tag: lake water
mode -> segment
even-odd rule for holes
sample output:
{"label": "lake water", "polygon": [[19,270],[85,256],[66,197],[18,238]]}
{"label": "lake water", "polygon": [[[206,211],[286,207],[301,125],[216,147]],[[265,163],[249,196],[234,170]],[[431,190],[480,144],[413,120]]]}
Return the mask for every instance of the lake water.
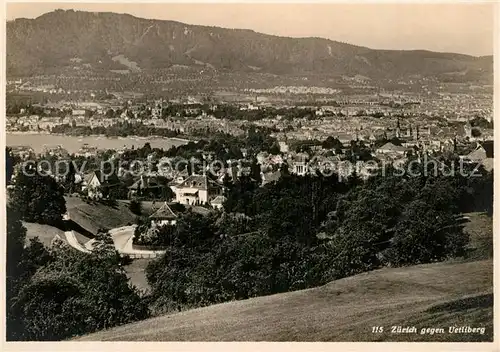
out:
{"label": "lake water", "polygon": [[178,146],[188,143],[184,140],[155,137],[119,137],[113,138],[102,136],[83,136],[85,137],[48,134],[24,133],[6,133],[6,146],[30,146],[37,153],[43,152],[44,146],[53,147],[60,145],[70,153],[75,153],[85,144],[102,149],[120,149],[124,147],[129,148],[133,146],[137,149],[144,146],[145,143],[149,142],[152,148],[157,148],[168,149],[173,146]]}

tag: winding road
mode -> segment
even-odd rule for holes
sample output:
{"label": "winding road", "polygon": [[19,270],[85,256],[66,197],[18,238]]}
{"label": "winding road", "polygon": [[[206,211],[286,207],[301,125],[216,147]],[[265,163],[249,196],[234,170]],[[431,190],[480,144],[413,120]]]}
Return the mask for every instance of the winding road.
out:
{"label": "winding road", "polygon": [[[120,254],[129,256],[132,258],[154,258],[165,253],[164,249],[159,251],[138,249],[133,247],[133,238],[136,225],[132,225],[130,226],[125,226],[112,229],[108,231],[113,240],[115,248]],[[90,253],[96,240],[92,239],[83,244],[79,242],[73,230],[64,232],[66,239],[69,245],[79,251],[85,253]],[[70,220],[69,214],[66,214],[62,217],[66,220]]]}

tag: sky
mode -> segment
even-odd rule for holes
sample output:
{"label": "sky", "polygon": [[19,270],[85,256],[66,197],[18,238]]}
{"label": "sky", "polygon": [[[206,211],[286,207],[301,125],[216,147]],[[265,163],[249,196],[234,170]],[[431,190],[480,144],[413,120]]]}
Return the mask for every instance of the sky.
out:
{"label": "sky", "polygon": [[105,11],[130,14],[141,18],[173,20],[190,24],[206,25],[230,28],[243,28],[269,34],[294,37],[321,37],[376,49],[399,49],[403,50],[420,49],[443,52],[453,52],[479,56],[493,54],[494,3],[462,3],[453,4],[419,3],[391,4],[373,4],[311,3],[307,4],[235,3],[200,4],[178,3],[163,4],[157,3],[29,3],[7,3],[7,21],[19,18],[35,18],[44,13],[59,9],[70,9],[88,11]]}

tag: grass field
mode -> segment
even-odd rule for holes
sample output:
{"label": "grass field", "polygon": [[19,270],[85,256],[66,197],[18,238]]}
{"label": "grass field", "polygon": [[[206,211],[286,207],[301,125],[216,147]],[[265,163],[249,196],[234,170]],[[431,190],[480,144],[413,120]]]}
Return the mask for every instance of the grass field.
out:
{"label": "grass field", "polygon": [[[153,206],[153,202],[151,201],[141,201],[143,215],[150,215],[160,207],[162,206],[163,202],[161,201],[156,201]],[[121,201],[128,205],[129,203],[129,201]]]}
{"label": "grass field", "polygon": [[[152,341],[170,341],[175,340],[188,341],[492,341],[492,315],[493,267],[491,259],[473,262],[457,263],[440,263],[392,269],[383,269],[334,281],[322,287],[220,304],[159,317],[84,336],[81,340]],[[448,334],[448,326],[486,327],[486,334]],[[419,331],[415,334],[390,334],[392,325],[415,326]],[[446,332],[442,334],[420,334],[420,328],[444,328]],[[384,333],[372,333],[373,326],[384,326]]]}
{"label": "grass field", "polygon": [[96,234],[99,228],[107,228],[109,229],[126,225],[130,223],[134,223],[136,216],[129,209],[127,204],[123,202],[117,202],[116,206],[111,206],[99,203],[88,204],[78,197],[65,197],[67,209],[71,219],[72,220],[86,230],[94,234]]}
{"label": "grass field", "polygon": [[63,239],[65,238],[64,231],[61,230],[53,226],[35,223],[23,222],[23,226],[27,229],[27,233],[26,237],[28,242],[30,238],[38,237],[40,241],[46,246],[50,246],[51,242],[56,235],[59,235]]}

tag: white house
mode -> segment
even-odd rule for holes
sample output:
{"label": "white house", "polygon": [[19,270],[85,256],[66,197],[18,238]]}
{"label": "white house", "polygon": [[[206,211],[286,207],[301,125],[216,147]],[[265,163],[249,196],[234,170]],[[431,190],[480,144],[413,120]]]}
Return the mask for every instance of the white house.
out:
{"label": "white house", "polygon": [[213,198],[222,194],[222,186],[204,175],[191,175],[175,187],[176,201],[182,204],[196,205],[197,204],[207,204]]}

